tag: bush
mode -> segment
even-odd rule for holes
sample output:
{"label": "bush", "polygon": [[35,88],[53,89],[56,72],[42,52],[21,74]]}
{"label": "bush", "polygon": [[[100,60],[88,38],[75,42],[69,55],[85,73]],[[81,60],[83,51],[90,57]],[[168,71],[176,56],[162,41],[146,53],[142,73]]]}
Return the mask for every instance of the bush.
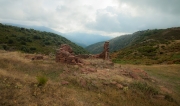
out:
{"label": "bush", "polygon": [[9,39],[8,42],[8,44],[13,44],[15,42],[11,39]]}
{"label": "bush", "polygon": [[131,86],[133,88],[139,90],[144,93],[150,95],[157,95],[159,93],[158,90],[147,83],[145,82],[134,82],[136,83],[132,83]]}
{"label": "bush", "polygon": [[8,50],[10,48],[8,46],[4,44],[3,46],[2,44],[2,48],[5,50]]}
{"label": "bush", "polygon": [[43,76],[37,76],[38,86],[44,86],[47,82],[48,81],[47,77]]}
{"label": "bush", "polygon": [[21,46],[20,50],[24,52],[29,52],[29,48],[23,45],[24,46]]}

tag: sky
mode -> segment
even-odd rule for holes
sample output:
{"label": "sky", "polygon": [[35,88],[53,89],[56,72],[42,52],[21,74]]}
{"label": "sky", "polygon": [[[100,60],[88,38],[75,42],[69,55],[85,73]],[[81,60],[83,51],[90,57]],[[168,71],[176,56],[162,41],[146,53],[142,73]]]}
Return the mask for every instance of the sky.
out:
{"label": "sky", "polygon": [[0,23],[10,23],[26,25],[43,26],[53,29],[62,33],[81,33],[96,34],[113,37],[118,36],[124,34],[132,33],[140,30],[153,29],[160,29],[172,27],[176,27],[180,26],[180,0],[0,0]]}

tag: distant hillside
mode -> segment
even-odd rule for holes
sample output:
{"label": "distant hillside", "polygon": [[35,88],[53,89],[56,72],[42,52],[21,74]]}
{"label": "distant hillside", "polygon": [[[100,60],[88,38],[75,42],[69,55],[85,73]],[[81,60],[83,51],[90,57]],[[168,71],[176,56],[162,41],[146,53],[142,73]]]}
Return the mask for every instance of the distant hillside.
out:
{"label": "distant hillside", "polygon": [[[145,31],[139,31],[132,34],[119,36],[110,40],[109,39],[110,45],[110,52],[113,52],[121,49],[131,45],[132,44],[140,41],[144,39],[146,36],[157,33],[162,30],[147,30]],[[91,45],[87,47],[86,48],[87,52],[88,50],[89,52],[94,54],[102,52],[103,48],[104,42],[98,42],[100,43],[96,43]]]}
{"label": "distant hillside", "polygon": [[111,37],[107,36],[103,36],[98,34],[94,34],[82,33],[68,33],[63,37],[65,37],[70,40],[74,42],[78,42],[76,43],[80,46],[87,47],[89,45],[94,44],[94,43],[103,41],[113,39]]}
{"label": "distant hillside", "polygon": [[120,63],[124,63],[143,64],[169,64],[180,63],[180,27],[178,28],[173,28],[157,30],[152,30],[140,31],[133,34],[134,36],[137,35],[129,44],[129,46],[124,46],[127,47],[111,54],[111,58],[112,58],[114,62]]}
{"label": "distant hillside", "polygon": [[80,33],[79,32],[69,33],[62,33],[58,31],[56,31],[50,28],[43,26],[35,26],[23,25],[19,24],[7,23],[2,23],[4,24],[14,26],[21,27],[29,29],[34,29],[40,31],[44,31],[54,33],[62,36],[71,41],[75,43],[79,46],[83,47],[84,48],[91,44],[102,41],[111,39],[112,38],[108,36],[104,36],[96,34]]}
{"label": "distant hillside", "polygon": [[74,43],[67,39],[59,35],[53,33],[45,32],[38,31],[33,29],[29,29],[17,27],[6,25],[0,24],[0,49],[9,50],[17,50],[29,53],[45,53],[43,54],[55,53],[55,50],[62,44],[69,44],[73,49],[75,53],[76,54],[80,54],[87,53],[87,51],[82,48],[83,47],[78,46]]}

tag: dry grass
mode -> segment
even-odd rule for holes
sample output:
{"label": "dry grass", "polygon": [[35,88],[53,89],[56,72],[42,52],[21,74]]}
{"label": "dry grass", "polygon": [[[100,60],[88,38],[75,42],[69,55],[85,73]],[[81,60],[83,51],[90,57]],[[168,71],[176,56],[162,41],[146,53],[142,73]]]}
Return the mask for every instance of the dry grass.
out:
{"label": "dry grass", "polygon": [[139,68],[144,70],[155,80],[157,85],[158,85],[162,92],[168,94],[173,95],[176,100],[176,101],[180,103],[179,100],[180,102],[180,65],[176,64],[171,64],[173,65],[122,65],[125,67]]}
{"label": "dry grass", "polygon": [[[178,106],[174,101],[170,102],[165,99],[156,99],[152,97],[153,90],[157,90],[153,87],[158,87],[153,82],[146,80],[135,80],[128,76],[121,75],[123,70],[130,70],[133,68],[139,68],[144,69],[151,75],[157,78],[155,72],[151,72],[148,66],[123,66],[115,64],[113,67],[110,63],[102,60],[84,60],[87,64],[83,67],[93,68],[97,70],[97,72],[92,72],[84,74],[80,71],[82,67],[63,64],[55,63],[53,59],[49,58],[42,60],[34,61],[24,58],[26,54],[16,52],[12,52],[0,51],[0,99],[0,105],[7,106],[5,105],[25,106],[23,105],[36,106],[54,105],[61,106],[122,106],[159,106],[163,106],[167,105],[172,106]],[[38,82],[36,77],[41,75],[47,77],[48,79],[47,83],[43,86],[38,86]],[[114,82],[121,84],[125,87],[120,90]],[[65,85],[62,84],[63,80],[69,82],[69,84]],[[151,92],[150,93],[146,91],[145,87],[149,87]],[[161,79],[166,82],[166,77]],[[140,83],[148,83],[145,86]],[[179,74],[174,71],[174,74]],[[158,69],[154,67],[151,69]]]}

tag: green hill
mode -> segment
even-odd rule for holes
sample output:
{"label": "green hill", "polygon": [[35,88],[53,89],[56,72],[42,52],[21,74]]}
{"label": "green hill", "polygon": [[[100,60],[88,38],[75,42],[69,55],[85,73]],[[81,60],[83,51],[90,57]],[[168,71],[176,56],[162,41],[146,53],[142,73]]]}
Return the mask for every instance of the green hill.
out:
{"label": "green hill", "polygon": [[55,53],[56,49],[62,44],[67,44],[71,46],[76,54],[80,54],[87,53],[87,51],[82,48],[83,47],[78,46],[74,43],[67,39],[59,35],[53,33],[45,32],[38,31],[33,29],[29,29],[12,26],[0,24],[0,49],[2,49],[12,51],[17,50],[22,51],[28,53],[42,53],[44,54]]}
{"label": "green hill", "polygon": [[135,36],[136,33],[137,36],[129,44],[129,46],[127,46],[124,48],[111,54],[111,58],[112,58],[114,62],[120,63],[146,64],[167,64],[180,63],[180,27],[176,28],[172,28],[157,30],[151,30],[141,31],[137,32],[133,34]]}
{"label": "green hill", "polygon": [[[145,31],[139,31],[132,34],[119,36],[110,40],[109,39],[110,45],[109,44],[110,50],[110,52],[113,52],[124,48],[133,44],[137,42],[139,42],[145,38],[146,36],[160,32],[162,30],[147,30]],[[87,47],[86,46],[86,50],[93,54],[96,54],[102,52],[103,48],[104,42],[98,42],[100,43],[96,43],[91,45]]]}

